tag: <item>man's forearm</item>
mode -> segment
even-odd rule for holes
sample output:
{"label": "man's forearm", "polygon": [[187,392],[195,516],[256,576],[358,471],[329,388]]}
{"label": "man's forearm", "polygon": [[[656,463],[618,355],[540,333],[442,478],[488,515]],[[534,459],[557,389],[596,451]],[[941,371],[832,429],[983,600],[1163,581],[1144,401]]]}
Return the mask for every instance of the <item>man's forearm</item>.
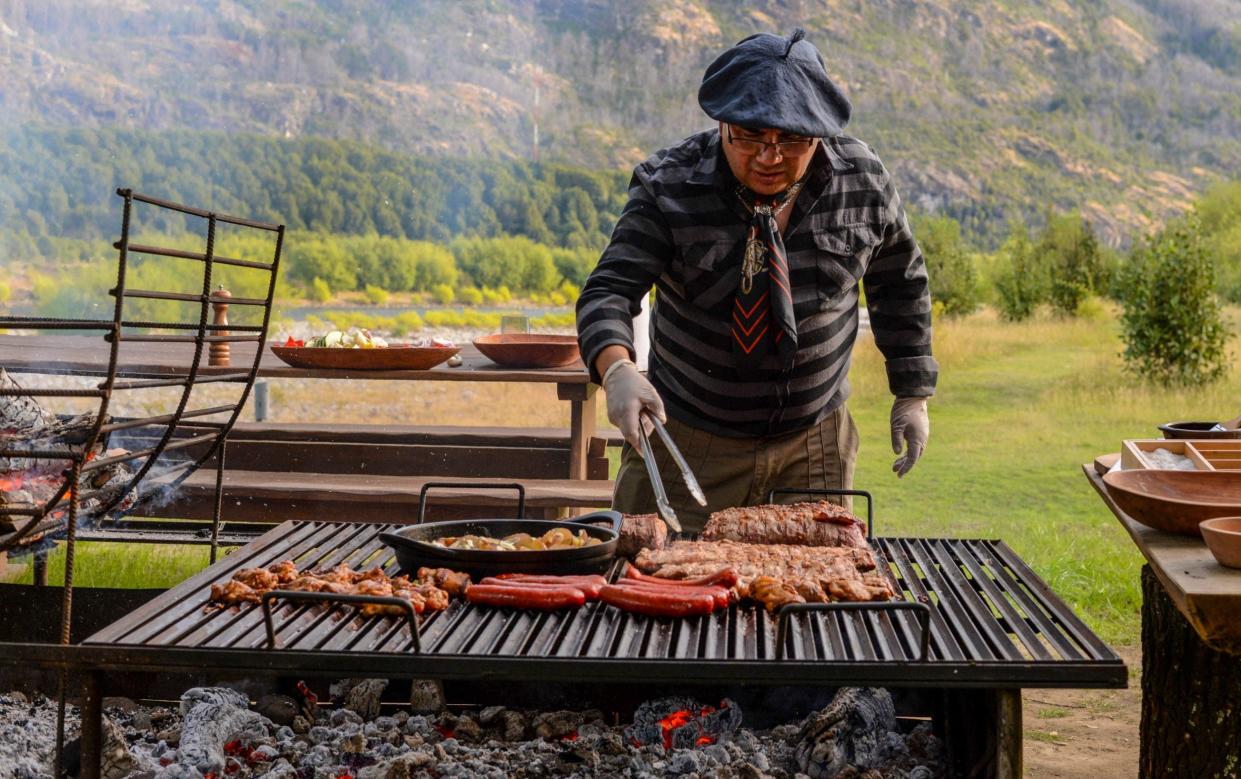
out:
{"label": "man's forearm", "polygon": [[612,344],[603,348],[599,353],[594,366],[598,375],[602,377],[606,374],[609,367],[616,362],[622,359],[629,359],[629,352],[624,346],[617,344]]}

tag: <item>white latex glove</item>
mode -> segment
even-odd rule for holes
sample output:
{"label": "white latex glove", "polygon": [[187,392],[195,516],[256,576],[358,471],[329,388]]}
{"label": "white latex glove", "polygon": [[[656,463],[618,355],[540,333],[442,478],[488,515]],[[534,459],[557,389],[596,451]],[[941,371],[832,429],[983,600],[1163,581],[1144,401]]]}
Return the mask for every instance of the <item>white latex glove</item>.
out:
{"label": "white latex glove", "polygon": [[621,432],[626,441],[636,449],[640,449],[639,426],[641,409],[645,408],[662,422],[667,422],[664,406],[653,385],[638,371],[637,367],[631,360],[621,359],[610,366],[603,378],[603,388],[606,394],[608,418]]}
{"label": "white latex glove", "polygon": [[[891,413],[891,441],[894,454],[900,455],[893,464],[892,469],[900,478],[908,473],[924,452],[929,436],[929,418],[927,408],[927,397],[898,397],[894,401]],[[905,453],[901,455],[902,444],[905,444]]]}

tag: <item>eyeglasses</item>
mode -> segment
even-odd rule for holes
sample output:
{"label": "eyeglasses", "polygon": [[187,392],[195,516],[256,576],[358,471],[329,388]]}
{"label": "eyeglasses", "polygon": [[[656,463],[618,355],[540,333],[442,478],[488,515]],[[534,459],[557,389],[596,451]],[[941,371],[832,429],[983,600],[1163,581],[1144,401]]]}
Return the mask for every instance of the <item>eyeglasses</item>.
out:
{"label": "eyeglasses", "polygon": [[811,150],[814,144],[815,138],[769,142],[753,139],[735,137],[731,126],[728,126],[728,142],[743,153],[757,155],[765,152],[768,147],[773,147],[780,158],[787,158],[803,156]]}

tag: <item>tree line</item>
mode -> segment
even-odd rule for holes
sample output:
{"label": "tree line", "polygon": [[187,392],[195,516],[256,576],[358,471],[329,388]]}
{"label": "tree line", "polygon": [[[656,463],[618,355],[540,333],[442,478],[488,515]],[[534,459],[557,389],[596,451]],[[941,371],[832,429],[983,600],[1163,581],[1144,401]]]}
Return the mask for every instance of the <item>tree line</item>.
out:
{"label": "tree line", "polygon": [[[537,243],[568,249],[602,248],[627,197],[627,176],[621,171],[587,169],[554,163],[419,156],[393,152],[373,145],[313,137],[288,140],[261,136],[178,130],[156,132],[113,128],[61,128],[21,125],[0,130],[0,226],[32,235],[85,238],[115,235],[120,224],[115,188],[123,187],[202,208],[286,224],[290,229],[354,235],[376,235],[444,243],[460,236],[523,236]],[[143,226],[162,233],[186,230],[185,219],[163,217]]]}

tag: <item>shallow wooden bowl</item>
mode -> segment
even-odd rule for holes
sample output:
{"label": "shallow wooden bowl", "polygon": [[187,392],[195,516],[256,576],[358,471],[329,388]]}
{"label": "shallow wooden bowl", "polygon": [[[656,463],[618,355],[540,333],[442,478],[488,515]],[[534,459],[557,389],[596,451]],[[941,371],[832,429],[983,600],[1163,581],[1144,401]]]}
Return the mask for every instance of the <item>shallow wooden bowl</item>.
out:
{"label": "shallow wooden bowl", "polygon": [[1157,426],[1166,439],[1198,439],[1202,440],[1211,439],[1223,440],[1228,439],[1241,439],[1241,429],[1216,431],[1210,430],[1218,423],[1214,422],[1169,422]]}
{"label": "shallow wooden bowl", "polygon": [[577,337],[570,335],[527,334],[523,333],[502,333],[483,336],[473,341],[474,346],[485,356],[500,366],[514,368],[552,368],[568,366],[581,359]]}
{"label": "shallow wooden bowl", "polygon": [[1200,530],[1208,547],[1217,561],[1223,566],[1235,568],[1241,568],[1241,516],[1231,516],[1229,517],[1219,517],[1204,521],[1200,525]]}
{"label": "shallow wooden bowl", "polygon": [[460,351],[460,347],[418,347],[397,344],[382,348],[365,349],[304,347],[292,347],[273,344],[270,349],[280,359],[292,367],[311,369],[388,370],[426,370],[444,362]]}
{"label": "shallow wooden bowl", "polygon": [[1108,473],[1102,476],[1110,496],[1123,511],[1135,520],[1154,529],[1189,535],[1200,535],[1199,522],[1217,517],[1241,516],[1241,473],[1217,471],[1127,470]]}

